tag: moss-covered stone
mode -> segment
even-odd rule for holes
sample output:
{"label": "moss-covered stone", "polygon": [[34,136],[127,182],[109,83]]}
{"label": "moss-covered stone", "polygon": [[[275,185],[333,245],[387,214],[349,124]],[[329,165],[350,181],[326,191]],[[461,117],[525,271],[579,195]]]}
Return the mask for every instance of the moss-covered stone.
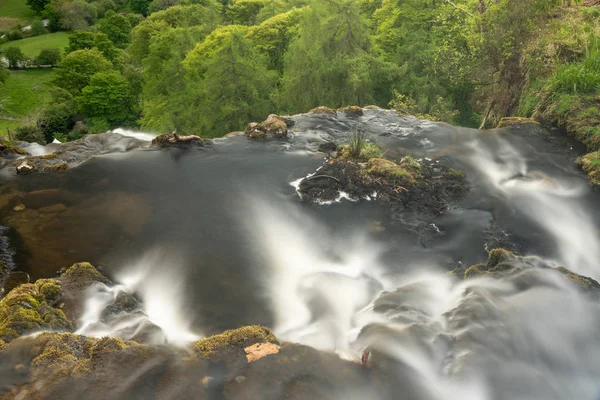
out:
{"label": "moss-covered stone", "polygon": [[600,151],[596,151],[579,158],[577,161],[577,163],[587,175],[590,182],[594,185],[600,185]]}
{"label": "moss-covered stone", "polygon": [[373,176],[380,177],[397,184],[402,185],[411,185],[415,183],[415,177],[405,168],[392,161],[381,158],[371,158],[367,164],[367,173]]}
{"label": "moss-covered stone", "polygon": [[565,276],[565,277],[573,282],[580,288],[584,291],[595,291],[600,290],[600,283],[593,279],[588,277],[583,276],[576,274],[564,267],[559,267],[555,269]]}
{"label": "moss-covered stone", "polygon": [[1,136],[0,137],[0,157],[6,157],[24,155],[28,155],[30,154],[21,148],[16,146],[8,140]]}
{"label": "moss-covered stone", "polygon": [[225,360],[232,357],[245,357],[244,348],[256,343],[264,343],[268,342],[278,344],[278,340],[269,328],[257,325],[253,325],[225,331],[225,332],[199,340],[194,344],[194,348],[201,358],[213,360],[217,359],[221,360]]}
{"label": "moss-covered stone", "polygon": [[292,123],[290,119],[289,121],[285,118],[271,113],[266,120],[260,123],[253,122],[248,125],[245,132],[248,136],[249,139],[265,140],[266,139],[279,139],[287,137],[288,129],[288,125]]}
{"label": "moss-covered stone", "polygon": [[516,117],[506,117],[501,119],[497,127],[498,128],[514,128],[522,126],[532,125],[536,126],[540,126],[539,122],[535,120],[530,118]]}
{"label": "moss-covered stone", "polygon": [[178,148],[185,148],[204,147],[212,142],[208,139],[204,139],[196,135],[192,135],[182,136],[175,133],[169,134],[162,134],[153,139],[150,146],[164,148],[169,148],[173,147]]}
{"label": "moss-covered stone", "polygon": [[343,112],[346,116],[353,117],[358,117],[364,115],[363,109],[361,107],[357,106],[346,106],[348,107],[339,108],[337,111]]}
{"label": "moss-covered stone", "polygon": [[337,111],[328,107],[322,106],[320,106],[309,110],[309,113],[327,115],[335,115]]}
{"label": "moss-covered stone", "polygon": [[61,282],[55,279],[42,279],[33,284],[23,284],[12,290],[0,302],[0,337],[3,341],[8,342],[22,335],[41,330],[56,330],[63,331],[72,329],[72,325],[61,309],[56,308],[62,297]]}
{"label": "moss-covered stone", "polygon": [[376,144],[365,142],[361,147],[359,156],[355,157],[352,153],[350,145],[342,145],[338,146],[337,151],[337,160],[343,160],[359,162],[367,162],[369,159],[382,157],[382,151]]}

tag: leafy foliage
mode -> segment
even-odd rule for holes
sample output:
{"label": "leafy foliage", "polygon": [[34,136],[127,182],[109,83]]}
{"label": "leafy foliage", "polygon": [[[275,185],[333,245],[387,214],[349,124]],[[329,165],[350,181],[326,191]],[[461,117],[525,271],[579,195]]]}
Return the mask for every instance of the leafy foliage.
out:
{"label": "leafy foliage", "polygon": [[72,52],[66,56],[57,68],[54,80],[54,84],[59,87],[65,89],[74,95],[79,94],[83,88],[89,84],[91,78],[95,73],[108,71],[112,68],[112,64],[97,50],[91,50],[85,49]]}

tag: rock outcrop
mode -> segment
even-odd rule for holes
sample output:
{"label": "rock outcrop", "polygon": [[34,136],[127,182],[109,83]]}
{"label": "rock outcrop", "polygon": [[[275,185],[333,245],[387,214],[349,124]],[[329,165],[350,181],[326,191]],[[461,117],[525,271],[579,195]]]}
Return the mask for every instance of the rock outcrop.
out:
{"label": "rock outcrop", "polygon": [[174,132],[170,134],[162,134],[158,136],[152,140],[152,147],[169,148],[182,148],[182,149],[203,147],[210,144],[211,140],[202,138],[196,135],[179,135]]}
{"label": "rock outcrop", "polygon": [[280,139],[287,137],[289,127],[293,126],[293,120],[273,114],[270,114],[266,120],[260,123],[253,122],[248,125],[245,132],[249,139],[259,140]]}

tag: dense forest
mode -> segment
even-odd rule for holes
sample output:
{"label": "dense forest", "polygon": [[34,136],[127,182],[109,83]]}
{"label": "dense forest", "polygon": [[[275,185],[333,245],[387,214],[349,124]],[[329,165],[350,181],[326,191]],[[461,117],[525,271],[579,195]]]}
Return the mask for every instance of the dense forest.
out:
{"label": "dense forest", "polygon": [[[348,105],[392,107],[402,113],[471,127],[493,127],[504,116],[534,117],[569,129],[594,151],[600,146],[598,97],[600,93],[600,12],[596,1],[556,0],[229,0],[27,0],[27,4],[41,18],[46,18],[48,31],[69,31],[68,45],[61,53],[50,49],[31,61],[8,41],[22,37],[18,28],[4,34],[4,56],[11,68],[56,65],[51,81],[51,100],[17,131],[20,138],[37,141],[70,140],[119,126],[135,127],[158,132],[175,130],[213,138],[244,128],[249,121],[264,119],[269,113],[300,113],[320,105],[335,108]],[[10,86],[7,70],[0,69],[0,79]]]}

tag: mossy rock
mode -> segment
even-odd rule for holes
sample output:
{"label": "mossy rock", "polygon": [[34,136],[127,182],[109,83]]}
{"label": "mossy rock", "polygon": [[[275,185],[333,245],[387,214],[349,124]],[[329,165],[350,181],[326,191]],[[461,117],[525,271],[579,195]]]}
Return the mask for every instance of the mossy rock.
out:
{"label": "mossy rock", "polygon": [[490,250],[486,264],[475,264],[468,268],[464,273],[464,278],[466,279],[480,276],[491,275],[505,275],[514,272],[516,267],[510,262],[516,260],[516,256],[511,251],[501,248]]}
{"label": "mossy rock", "polygon": [[360,150],[360,154],[358,157],[354,157],[351,153],[350,146],[348,145],[342,145],[338,146],[337,151],[337,159],[343,161],[366,162],[370,159],[374,158],[378,158],[382,157],[382,152],[380,148],[375,144],[371,143],[365,143]]}
{"label": "mossy rock", "polygon": [[367,174],[377,177],[380,177],[390,182],[401,185],[411,185],[415,183],[415,177],[405,168],[392,161],[381,158],[371,158],[367,163]]}
{"label": "mossy rock", "polygon": [[309,113],[315,114],[328,115],[335,115],[337,114],[336,110],[332,109],[328,107],[322,106],[320,106],[309,110]]}
{"label": "mossy rock", "polygon": [[30,154],[21,148],[16,146],[8,140],[1,136],[0,137],[0,156],[3,157],[19,156],[24,155],[28,155]]}
{"label": "mossy rock", "polygon": [[185,149],[203,147],[211,143],[211,140],[202,138],[196,135],[192,135],[182,136],[175,133],[169,134],[162,134],[153,139],[151,143],[151,147],[170,148],[178,148]]}
{"label": "mossy rock", "polygon": [[595,280],[594,279],[576,274],[564,267],[559,267],[555,269],[568,279],[573,282],[581,289],[586,292],[593,291],[600,291],[600,283]]}
{"label": "mossy rock", "polygon": [[577,160],[577,163],[586,174],[591,184],[596,185],[600,185],[600,150],[595,152],[589,153],[582,157]]}
{"label": "mossy rock", "polygon": [[273,333],[270,328],[265,327],[258,325],[253,325],[225,331],[225,332],[199,340],[194,344],[194,348],[200,358],[207,359],[213,361],[226,361],[241,357],[245,359],[245,355],[244,348],[256,343],[264,343],[268,342],[278,344],[279,342]]}
{"label": "mossy rock", "polygon": [[42,279],[33,284],[23,284],[10,291],[0,302],[0,337],[3,341],[8,342],[22,335],[41,330],[52,330],[67,331],[72,329],[72,325],[61,309],[57,308],[62,298],[62,290],[61,281],[54,279]]}
{"label": "mossy rock", "polygon": [[361,107],[355,106],[348,106],[346,107],[340,108],[336,111],[343,112],[346,116],[351,117],[358,117],[364,115],[363,109]]}
{"label": "mossy rock", "polygon": [[272,139],[279,139],[287,137],[288,130],[288,126],[292,125],[294,121],[271,113],[266,120],[260,123],[253,122],[248,125],[245,132],[248,136],[249,139],[261,140]]}
{"label": "mossy rock", "polygon": [[540,126],[540,123],[534,119],[518,117],[506,117],[501,119],[497,127],[498,128],[516,128],[522,126],[532,125],[535,126]]}

